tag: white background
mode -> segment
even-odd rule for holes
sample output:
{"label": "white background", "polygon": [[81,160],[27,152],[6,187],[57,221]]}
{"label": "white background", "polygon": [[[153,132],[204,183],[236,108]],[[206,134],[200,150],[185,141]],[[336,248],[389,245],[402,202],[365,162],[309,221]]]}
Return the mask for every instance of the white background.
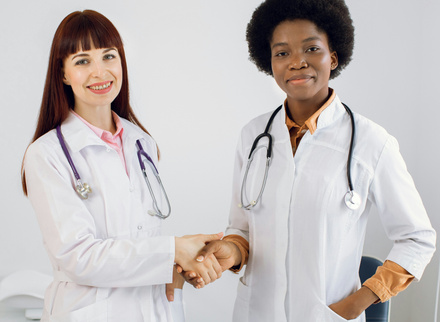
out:
{"label": "white background", "polygon": [[[248,61],[245,34],[246,25],[260,0],[232,0],[104,1],[17,0],[2,2],[0,13],[0,91],[1,97],[0,162],[0,277],[28,267],[48,274],[51,270],[34,214],[28,201],[21,192],[20,169],[23,154],[33,134],[45,79],[50,45],[57,26],[66,15],[75,10],[94,9],[106,15],[115,25],[124,39],[129,71],[133,107],[143,123],[157,141],[162,152],[161,173],[173,207],[172,217],[166,221],[165,233],[176,235],[219,232],[225,230],[228,214],[234,150],[240,129],[250,119],[279,105],[284,97],[271,78],[261,73]],[[363,1],[347,0],[356,28],[355,58],[342,75],[331,83],[342,100],[355,111],[368,117],[383,126],[400,141],[401,151],[413,176],[435,228],[440,231],[439,182],[440,147],[438,130],[439,104],[438,100],[440,67],[439,56],[440,4],[438,0]],[[188,286],[184,289],[188,322],[209,321],[230,321],[237,281],[237,275],[225,273],[221,280],[199,291]],[[439,256],[437,252],[420,283],[412,284],[408,290],[392,300],[392,322],[434,321],[438,274]],[[385,259],[391,245],[384,235],[380,221],[373,210],[364,252]]]}

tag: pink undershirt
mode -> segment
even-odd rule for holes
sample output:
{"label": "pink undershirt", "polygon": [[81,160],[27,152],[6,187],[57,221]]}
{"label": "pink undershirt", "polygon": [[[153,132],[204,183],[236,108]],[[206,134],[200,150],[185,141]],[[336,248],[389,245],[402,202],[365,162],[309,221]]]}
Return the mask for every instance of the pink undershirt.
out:
{"label": "pink undershirt", "polygon": [[128,174],[123,149],[122,139],[123,127],[119,117],[113,110],[112,112],[112,116],[116,127],[116,131],[114,135],[110,132],[99,128],[93,125],[88,122],[75,112],[71,110],[72,113],[90,128],[93,132],[113,149],[117,152],[124,167],[127,174]]}

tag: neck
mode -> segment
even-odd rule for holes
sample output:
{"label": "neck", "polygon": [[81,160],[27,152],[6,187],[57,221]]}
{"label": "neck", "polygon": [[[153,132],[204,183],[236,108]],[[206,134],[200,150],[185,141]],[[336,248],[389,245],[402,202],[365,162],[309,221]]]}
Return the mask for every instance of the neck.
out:
{"label": "neck", "polygon": [[287,110],[291,119],[297,124],[301,126],[318,110],[322,107],[332,94],[330,89],[323,94],[315,96],[311,99],[300,101],[302,100],[296,100],[287,96]]}
{"label": "neck", "polygon": [[84,119],[91,124],[99,128],[112,133],[113,135],[116,131],[116,126],[114,122],[112,112],[110,107],[103,107],[89,108],[91,107],[83,108],[75,105],[74,111]]}

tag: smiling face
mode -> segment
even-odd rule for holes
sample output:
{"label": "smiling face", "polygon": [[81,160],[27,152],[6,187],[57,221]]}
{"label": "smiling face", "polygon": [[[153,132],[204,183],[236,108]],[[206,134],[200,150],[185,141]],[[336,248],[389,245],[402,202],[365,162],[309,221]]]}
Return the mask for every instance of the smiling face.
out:
{"label": "smiling face", "polygon": [[330,50],[327,34],[319,30],[314,23],[308,20],[296,20],[292,21],[285,21],[279,24],[274,30],[270,44],[271,50],[271,59],[273,75],[278,85],[287,95],[289,109],[296,105],[305,103],[310,106],[314,106],[316,110],[324,103],[328,96],[328,84],[331,70],[336,68],[338,60],[336,52]]}
{"label": "smiling face", "polygon": [[104,107],[108,108],[119,93],[122,85],[123,75],[120,56],[116,48],[105,48],[97,49],[92,46],[91,50],[83,51],[81,50],[76,53],[70,55],[64,59],[63,69],[64,75],[64,84],[71,86],[74,95],[75,103],[74,111],[79,111],[88,108],[93,108]]}

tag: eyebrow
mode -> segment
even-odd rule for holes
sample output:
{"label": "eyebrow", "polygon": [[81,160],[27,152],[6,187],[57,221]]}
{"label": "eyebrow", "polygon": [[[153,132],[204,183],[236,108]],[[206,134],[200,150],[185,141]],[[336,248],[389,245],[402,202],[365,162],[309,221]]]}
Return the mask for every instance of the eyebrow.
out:
{"label": "eyebrow", "polygon": [[[86,53],[80,53],[78,54],[73,56],[72,59],[73,60],[78,57],[87,57],[90,55]],[[103,51],[104,54],[109,52],[113,50],[117,52],[117,49],[112,47],[110,48],[108,48]]]}
{"label": "eyebrow", "polygon": [[[303,40],[302,39],[302,43],[306,43],[311,41],[320,40],[320,41],[323,40],[319,37],[317,36],[314,36],[307,38]],[[289,44],[285,42],[278,42],[280,43],[276,43],[272,45],[272,49],[276,47],[283,46],[285,46]]]}

